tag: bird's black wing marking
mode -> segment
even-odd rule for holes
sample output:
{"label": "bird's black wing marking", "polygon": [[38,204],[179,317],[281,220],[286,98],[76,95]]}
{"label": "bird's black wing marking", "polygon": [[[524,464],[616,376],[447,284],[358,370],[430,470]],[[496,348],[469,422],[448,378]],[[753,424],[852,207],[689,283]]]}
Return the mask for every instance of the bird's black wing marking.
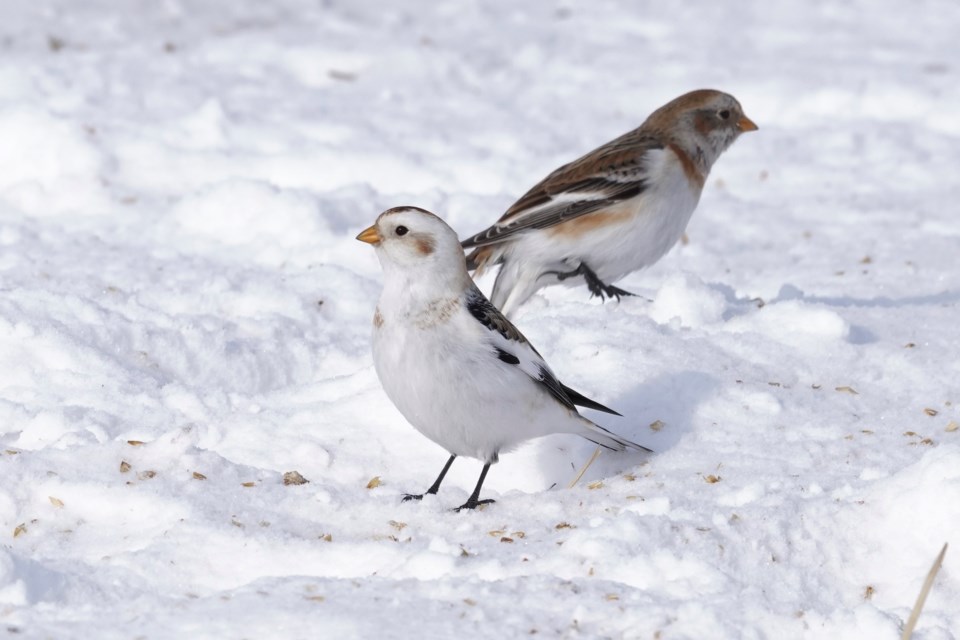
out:
{"label": "bird's black wing marking", "polygon": [[566,387],[546,368],[540,365],[538,380],[552,395],[566,407],[576,412],[576,409],[573,401],[566,392]]}
{"label": "bird's black wing marking", "polygon": [[591,399],[584,396],[578,392],[560,383],[566,394],[575,405],[615,415],[623,417],[621,416],[623,415]]}
{"label": "bird's black wing marking", "polygon": [[495,331],[508,340],[527,344],[526,338],[520,332],[474,285],[467,293],[465,301],[467,309],[477,320],[491,331]]}
{"label": "bird's black wing marking", "polygon": [[[522,344],[536,356],[535,362],[543,362],[542,357],[510,321],[474,286],[467,291],[465,301],[468,311],[489,330],[496,332],[506,340]],[[585,396],[561,383],[545,364],[536,364],[536,375],[527,370],[528,375],[537,382],[543,385],[549,393],[566,407],[576,411],[576,405],[620,416],[621,414]],[[519,366],[521,362],[518,356],[494,344],[494,353],[498,359],[510,365]]]}

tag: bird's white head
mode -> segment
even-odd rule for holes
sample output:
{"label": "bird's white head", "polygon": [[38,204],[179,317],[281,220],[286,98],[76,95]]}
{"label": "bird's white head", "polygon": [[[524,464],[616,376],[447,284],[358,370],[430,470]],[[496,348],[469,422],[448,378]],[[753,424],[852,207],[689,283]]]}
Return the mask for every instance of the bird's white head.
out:
{"label": "bird's white head", "polygon": [[462,290],[470,281],[465,264],[465,257],[456,233],[439,217],[423,209],[410,206],[390,208],[381,214],[373,225],[361,232],[356,238],[374,246],[386,280],[409,289],[424,286],[435,292]]}

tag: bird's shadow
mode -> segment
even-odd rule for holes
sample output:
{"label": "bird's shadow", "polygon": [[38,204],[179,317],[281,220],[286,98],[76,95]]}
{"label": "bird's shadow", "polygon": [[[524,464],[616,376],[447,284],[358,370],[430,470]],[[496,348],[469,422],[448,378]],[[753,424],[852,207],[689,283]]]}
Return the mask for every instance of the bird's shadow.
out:
{"label": "bird's shadow", "polygon": [[[604,450],[581,479],[581,483],[618,474],[672,448],[692,429],[697,407],[719,387],[718,379],[708,374],[693,370],[684,370],[660,375],[637,385],[610,404],[624,416],[620,418],[585,410],[584,415],[613,432],[653,450],[653,454],[630,451],[621,453]],[[568,437],[561,439],[546,438],[539,443],[537,454],[539,469],[546,486],[567,487],[598,447],[585,439]]]}

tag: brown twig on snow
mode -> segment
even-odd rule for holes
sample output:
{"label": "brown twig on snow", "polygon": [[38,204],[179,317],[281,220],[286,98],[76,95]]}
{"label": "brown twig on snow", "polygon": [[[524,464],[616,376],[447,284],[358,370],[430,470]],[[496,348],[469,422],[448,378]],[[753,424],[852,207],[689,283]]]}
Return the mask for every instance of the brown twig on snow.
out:
{"label": "brown twig on snow", "polygon": [[931,589],[936,576],[941,567],[949,544],[945,543],[941,551],[935,560],[925,580],[904,630],[900,640],[910,640],[928,594]]}

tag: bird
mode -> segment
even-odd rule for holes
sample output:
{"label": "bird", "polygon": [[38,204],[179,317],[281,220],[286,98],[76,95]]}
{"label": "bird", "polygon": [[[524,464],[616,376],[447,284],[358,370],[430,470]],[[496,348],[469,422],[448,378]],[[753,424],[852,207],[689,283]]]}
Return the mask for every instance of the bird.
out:
{"label": "bird", "polygon": [[484,464],[474,491],[458,511],[494,502],[479,496],[491,464],[526,440],[557,433],[574,433],[610,450],[652,451],[603,428],[578,413],[577,406],[615,415],[622,415],[561,383],[540,354],[523,335],[479,290],[467,272],[465,257],[456,232],[435,214],[414,206],[401,206],[386,210],[356,238],[374,246],[383,271],[383,287],[373,318],[372,352],[375,369],[386,395],[413,427],[451,454],[435,482],[422,494],[405,494],[403,501],[416,500],[436,493],[455,458],[462,456],[478,459]]}
{"label": "bird", "polygon": [[464,249],[473,249],[467,257],[468,267],[478,276],[493,265],[500,265],[491,295],[491,302],[509,317],[538,290],[551,284],[586,285],[591,295],[601,299],[635,295],[611,284],[632,272],[653,265],[680,239],[697,205],[710,169],[721,154],[743,133],[759,129],[732,95],[716,90],[702,89],[683,94],[653,112],[639,127],[556,169],[515,202],[495,224],[461,242]]}

